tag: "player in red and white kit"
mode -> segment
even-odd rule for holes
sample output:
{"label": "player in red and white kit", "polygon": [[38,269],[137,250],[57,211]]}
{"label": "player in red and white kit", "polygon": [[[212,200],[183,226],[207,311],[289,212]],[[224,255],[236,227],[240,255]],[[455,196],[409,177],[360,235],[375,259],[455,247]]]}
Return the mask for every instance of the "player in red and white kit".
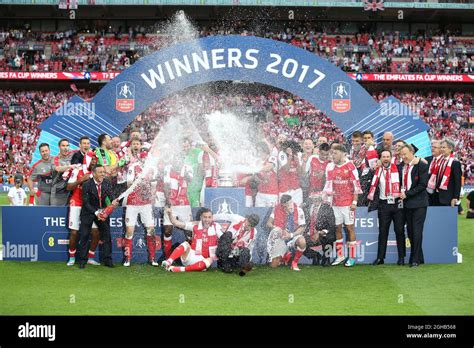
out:
{"label": "player in red and white kit", "polygon": [[[175,227],[189,231],[192,231],[192,239],[191,243],[186,241],[179,245],[172,253],[162,264],[165,269],[171,272],[181,272],[204,271],[211,266],[213,262],[217,260],[216,253],[218,240],[223,233],[220,224],[214,222],[212,211],[206,208],[202,208],[200,217],[200,221],[184,222],[176,219],[170,208],[165,208],[165,214]],[[172,266],[173,261],[180,257],[183,267]]]}
{"label": "player in red and white kit", "polygon": [[[94,167],[97,162],[97,158],[94,152],[90,151],[84,155],[83,165],[78,164],[74,169],[63,174],[63,178],[68,178],[66,189],[73,192],[69,200],[69,211],[68,222],[70,231],[69,244],[69,259],[67,263],[68,267],[74,265],[80,221],[80,215],[82,204],[82,184],[90,179],[93,165]],[[100,265],[100,263],[94,260],[95,251],[99,242],[99,232],[98,227],[94,221],[92,228],[92,238],[88,255],[88,264],[95,265]]]}
{"label": "player in red and white kit", "polygon": [[[134,232],[138,217],[139,216],[145,228],[148,252],[148,262],[153,266],[159,266],[155,259],[156,250],[155,223],[153,215],[152,204],[155,199],[151,186],[151,181],[154,176],[153,170],[148,173],[145,173],[136,187],[126,198],[126,209],[125,218],[126,232],[124,240],[124,246],[125,256],[123,266],[129,267],[132,259],[133,239]],[[142,173],[144,164],[146,157],[146,153],[142,153],[137,160],[128,165],[127,178],[127,184],[129,188]],[[138,139],[132,139],[132,147],[141,146],[141,141]]]}
{"label": "player in red and white kit", "polygon": [[[188,222],[192,220],[192,212],[187,193],[188,185],[191,181],[193,177],[193,171],[191,167],[183,163],[182,159],[177,158],[173,160],[173,164],[166,165],[164,169],[164,187],[166,206],[171,207],[172,214],[184,223]],[[166,258],[170,257],[172,246],[172,238],[173,224],[168,214],[164,214],[163,218],[164,230],[163,242],[164,248],[164,257]]]}
{"label": "player in red and white kit", "polygon": [[329,164],[326,169],[326,184],[323,192],[332,199],[332,205],[335,216],[336,228],[336,248],[337,256],[331,265],[337,265],[345,261],[343,246],[342,225],[345,224],[348,233],[347,237],[348,241],[349,257],[345,263],[345,266],[350,267],[355,264],[356,252],[355,217],[355,212],[357,205],[357,200],[358,194],[362,193],[359,180],[357,169],[353,163],[346,158],[346,148],[340,144],[333,144],[331,147],[331,155],[333,162]]}
{"label": "player in red and white kit", "polygon": [[309,176],[309,184],[308,195],[309,197],[318,196],[322,193],[325,184],[326,178],[326,170],[327,166],[330,162],[329,156],[330,146],[326,143],[322,143],[318,148],[318,155],[314,155],[310,157],[306,164],[306,172]]}
{"label": "player in red and white kit", "polygon": [[290,195],[292,198],[293,202],[299,206],[303,203],[303,192],[300,184],[299,169],[301,165],[298,154],[298,150],[293,142],[287,142],[282,144],[283,151],[280,151],[278,157],[279,169],[278,167],[279,185],[279,193],[280,197],[285,194]]}
{"label": "player in red and white kit", "polygon": [[251,186],[252,175],[248,173],[236,173],[236,186],[245,188],[245,206],[248,207],[252,207],[254,206],[252,189]]}
{"label": "player in red and white kit", "polygon": [[264,161],[263,166],[259,173],[256,175],[258,184],[258,188],[257,193],[255,199],[255,207],[274,207],[278,202],[278,188],[277,165],[277,157],[271,155],[266,146],[259,146],[260,154]]}
{"label": "player in red and white kit", "polygon": [[368,202],[367,197],[373,175],[378,159],[378,154],[373,144],[374,141],[372,132],[368,131],[363,133],[359,131],[352,132],[352,146],[350,154],[350,158],[353,162],[358,171],[362,193],[358,198],[358,206],[367,206]]}

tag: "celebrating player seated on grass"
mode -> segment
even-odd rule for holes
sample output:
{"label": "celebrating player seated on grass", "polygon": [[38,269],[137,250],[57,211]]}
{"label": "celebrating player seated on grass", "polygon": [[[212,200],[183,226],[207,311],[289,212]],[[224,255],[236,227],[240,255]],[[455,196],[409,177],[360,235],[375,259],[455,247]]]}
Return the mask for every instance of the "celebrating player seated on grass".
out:
{"label": "celebrating player seated on grass", "polygon": [[291,264],[291,270],[300,271],[298,267],[298,262],[306,248],[306,242],[303,233],[305,229],[305,219],[303,210],[294,203],[290,195],[283,194],[280,199],[280,203],[276,205],[267,223],[267,227],[271,229],[268,239],[267,246],[271,267],[277,267],[282,263],[286,265],[290,262],[293,250],[296,249],[295,255]]}
{"label": "celebrating player seated on grass", "polygon": [[[171,222],[175,227],[192,232],[192,239],[191,244],[186,241],[181,244],[173,251],[168,259],[162,262],[162,267],[171,272],[182,272],[203,271],[207,270],[216,259],[217,261],[216,252],[218,241],[222,234],[222,230],[221,225],[213,221],[213,215],[211,210],[206,208],[201,209],[200,221],[194,221],[185,223],[176,219],[171,208],[165,207],[165,213]],[[172,265],[177,258],[181,258],[183,267],[178,267]]]}
{"label": "celebrating player seated on grass", "polygon": [[260,220],[259,216],[255,214],[251,214],[245,217],[245,218],[237,214],[218,214],[214,215],[214,220],[226,220],[231,222],[226,232],[219,238],[217,250],[218,261],[216,265],[226,273],[232,273],[234,268],[239,267],[239,276],[243,276],[252,270],[251,256],[253,251],[254,243],[257,233],[256,227]]}

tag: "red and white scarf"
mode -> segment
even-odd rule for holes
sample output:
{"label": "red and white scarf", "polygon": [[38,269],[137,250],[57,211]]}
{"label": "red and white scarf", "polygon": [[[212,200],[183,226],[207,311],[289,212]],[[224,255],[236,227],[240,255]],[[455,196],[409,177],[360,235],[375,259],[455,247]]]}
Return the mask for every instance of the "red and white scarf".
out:
{"label": "red and white scarf", "polygon": [[203,226],[201,222],[199,222],[199,225],[195,225],[193,229],[193,238],[191,247],[195,252],[196,255],[201,255],[205,258],[211,258],[216,261],[216,252],[218,239],[221,228],[219,224],[213,223],[206,230]]}
{"label": "red and white scarf", "polygon": [[354,149],[356,148],[352,147],[351,152],[351,158],[356,168],[359,168],[365,165],[365,159],[367,151],[367,147],[363,144],[358,148],[360,149]]}
{"label": "red and white scarf", "polygon": [[390,194],[396,198],[400,197],[400,186],[399,175],[397,167],[395,164],[390,164],[390,175],[388,175],[388,171],[383,167],[379,167],[377,171],[376,171],[372,180],[371,185],[368,196],[369,201],[374,199],[375,192],[379,182],[381,176],[385,174],[385,188],[386,190],[385,195]]}
{"label": "red and white scarf", "polygon": [[413,162],[409,162],[411,163],[409,164],[405,164],[403,168],[402,176],[403,180],[403,189],[406,191],[410,190],[412,183],[411,174],[412,168],[413,170],[414,165],[411,164]]}
{"label": "red and white scarf", "polygon": [[439,165],[434,169],[437,171],[432,173],[429,181],[427,190],[431,193],[436,189],[436,184],[437,184],[436,180],[439,170],[443,167],[445,168],[443,174],[440,184],[438,188],[440,190],[446,190],[450,179],[451,171],[452,164],[455,158],[453,152],[447,159],[443,158]]}
{"label": "red and white scarf", "polygon": [[83,155],[83,164],[76,164],[74,167],[67,170],[62,174],[62,176],[64,180],[68,180],[72,174],[73,170],[77,168],[77,169],[81,169],[81,166],[84,173],[84,174],[88,174],[89,173],[90,165],[91,162],[93,157],[97,157],[95,153],[92,151],[90,151]]}
{"label": "red and white scarf", "polygon": [[440,166],[444,159],[443,158],[441,154],[438,158],[433,158],[430,164],[429,171],[430,176],[429,181],[427,185],[427,190],[429,193],[433,193],[436,187],[436,180],[437,176]]}
{"label": "red and white scarf", "polygon": [[251,227],[250,231],[246,231],[245,228],[244,224],[245,220],[242,220],[242,221],[238,223],[231,226],[231,229],[237,233],[233,241],[232,246],[235,247],[247,247],[251,244],[254,239],[255,235],[255,228]]}

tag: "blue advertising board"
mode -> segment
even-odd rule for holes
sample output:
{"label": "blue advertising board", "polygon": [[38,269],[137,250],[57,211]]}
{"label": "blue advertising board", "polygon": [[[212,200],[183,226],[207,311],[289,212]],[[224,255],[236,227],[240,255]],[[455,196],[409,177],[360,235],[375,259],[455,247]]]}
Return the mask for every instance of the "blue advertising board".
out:
{"label": "blue advertising board", "polygon": [[[44,261],[67,261],[68,234],[67,207],[9,207],[1,207],[2,212],[3,244],[3,260]],[[457,262],[457,209],[448,207],[429,207],[424,229],[423,248],[426,263],[433,263],[440,264]],[[376,212],[367,213],[367,208],[358,208],[356,216],[357,256],[359,263],[370,263],[376,258],[378,234],[378,221]],[[250,213],[257,213],[260,217],[260,223],[257,227],[258,232],[253,257],[254,262],[263,263],[267,262],[266,243],[268,232],[264,227],[270,212],[270,208],[248,208],[241,206],[232,213],[244,216]],[[123,250],[120,243],[124,232],[124,221],[122,208],[117,208],[113,213],[110,220],[113,243],[113,258],[115,262],[121,262],[123,257]],[[136,229],[134,237],[133,262],[139,263],[146,262],[147,254],[144,229],[140,224]],[[386,263],[395,263],[397,259],[397,252],[394,234],[392,229],[389,234]],[[157,234],[161,235],[161,209],[155,207],[154,211],[157,223]],[[180,243],[185,239],[182,231],[175,229],[173,233],[173,243]],[[215,205],[213,213],[217,213],[226,197],[224,193],[220,204],[215,197]],[[409,255],[410,247],[407,239],[407,252]],[[158,250],[157,257],[161,256],[161,250]],[[194,208],[193,215],[198,210]],[[302,262],[309,262],[304,258]]]}

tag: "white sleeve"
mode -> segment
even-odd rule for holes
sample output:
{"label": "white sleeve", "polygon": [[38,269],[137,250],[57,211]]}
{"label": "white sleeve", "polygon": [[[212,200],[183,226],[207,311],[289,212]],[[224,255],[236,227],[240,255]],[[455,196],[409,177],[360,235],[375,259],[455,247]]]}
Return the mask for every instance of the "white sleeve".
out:
{"label": "white sleeve", "polygon": [[168,184],[169,185],[171,181],[170,174],[170,168],[172,168],[168,165],[169,166],[165,166],[163,173],[163,178],[164,184]]}
{"label": "white sleeve", "polygon": [[222,227],[219,223],[218,223],[215,224],[216,228],[216,233],[218,238],[220,238],[222,235],[223,234]]}
{"label": "white sleeve", "polygon": [[127,174],[127,179],[126,177],[127,182],[127,186],[130,186],[133,182],[135,178],[135,172],[134,168],[136,168],[132,165],[128,167]]}
{"label": "white sleeve", "polygon": [[229,221],[233,224],[234,224],[241,221],[245,219],[245,218],[237,214],[230,214],[226,213],[228,214],[214,214],[214,220],[218,220]]}
{"label": "white sleeve", "polygon": [[76,182],[77,180],[79,170],[78,169],[74,169],[72,172],[71,177],[70,175],[68,182],[66,183],[72,184]]}
{"label": "white sleeve", "polygon": [[9,190],[8,195],[9,198],[14,198],[15,194],[14,193],[15,187],[11,187]]}
{"label": "white sleeve", "polygon": [[304,213],[302,209],[298,207],[298,226],[305,225],[306,223]]}
{"label": "white sleeve", "polygon": [[185,223],[185,227],[184,229],[189,231],[193,231],[195,224],[194,222],[187,222]]}
{"label": "white sleeve", "polygon": [[19,189],[21,190],[21,199],[22,205],[24,201],[26,197],[27,197],[24,189],[23,188]]}
{"label": "white sleeve", "polygon": [[201,151],[198,155],[198,163],[201,164],[203,163],[203,159],[204,151]]}
{"label": "white sleeve", "polygon": [[287,164],[288,160],[288,158],[287,154],[282,151],[280,151],[280,153],[278,155],[278,160],[280,167],[281,167]]}
{"label": "white sleeve", "polygon": [[184,165],[184,168],[183,166],[185,173],[186,171],[191,180],[193,179],[193,175],[194,175],[193,169],[192,167],[188,165]]}
{"label": "white sleeve", "polygon": [[305,168],[305,172],[308,173],[310,172],[311,168],[311,163],[313,159],[315,156],[313,155],[309,157],[306,163]]}

